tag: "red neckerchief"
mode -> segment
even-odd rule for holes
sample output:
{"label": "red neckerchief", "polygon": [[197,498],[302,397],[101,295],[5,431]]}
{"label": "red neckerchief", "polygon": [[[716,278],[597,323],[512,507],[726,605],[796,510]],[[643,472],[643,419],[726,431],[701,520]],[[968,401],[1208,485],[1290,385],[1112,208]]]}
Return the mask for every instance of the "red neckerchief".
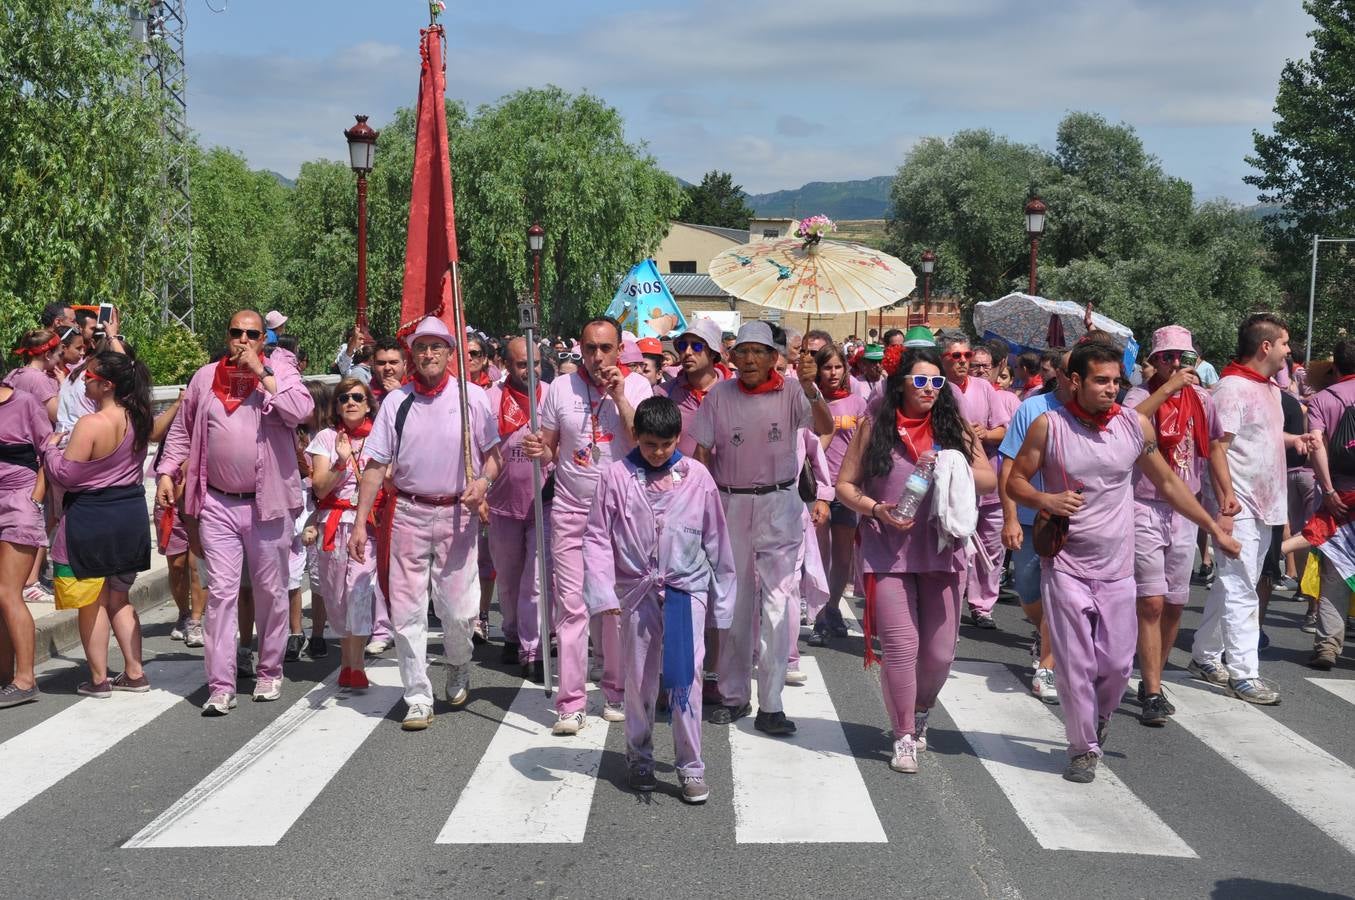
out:
{"label": "red neckerchief", "polygon": [[[709,389],[698,389],[692,384],[687,372],[683,372],[679,377],[683,386],[692,397],[696,400],[698,407],[703,403]],[[729,370],[720,363],[716,363],[714,367],[716,372],[716,383],[722,380],[727,380],[730,376]]]}
{"label": "red neckerchief", "polygon": [[900,439],[911,454],[914,461],[920,459],[922,454],[931,451],[934,445],[934,439],[931,422],[931,413],[930,409],[922,418],[907,418],[901,410],[896,410],[896,432]]}
{"label": "red neckerchief", "polygon": [[1074,396],[1064,406],[1072,416],[1085,425],[1098,431],[1104,431],[1108,429],[1110,421],[1121,412],[1121,406],[1114,402],[1108,410],[1100,414],[1093,414],[1081,408]]}
{"label": "red neckerchief", "polygon": [[213,393],[222,403],[229,417],[258,386],[258,378],[252,371],[230,364],[228,357],[223,357],[218,363],[214,372],[212,387]]}
{"label": "red neckerchief", "polygon": [[[499,414],[499,438],[506,441],[509,436],[530,423],[530,416],[526,393],[518,391],[506,380],[502,386]],[[541,387],[538,383],[535,397],[539,403],[541,396]]]}
{"label": "red neckerchief", "polygon": [[1338,384],[1350,381],[1355,379],[1355,373],[1350,375],[1339,377],[1333,384]]}
{"label": "red neckerchief", "polygon": [[733,371],[725,364],[717,361],[714,365],[714,367],[719,374],[720,380],[727,380],[734,377]]}
{"label": "red neckerchief", "polygon": [[966,391],[969,379],[968,375],[962,380],[957,379],[952,381],[957,387],[962,394]]}
{"label": "red neckerchief", "polygon": [[1238,376],[1257,383],[1266,384],[1271,383],[1269,378],[1252,369],[1237,362],[1230,362],[1224,369],[1220,375],[1221,378],[1232,376]]}
{"label": "red neckerchief", "polygon": [[371,419],[364,417],[360,423],[356,428],[350,428],[346,425],[341,425],[341,431],[349,436],[350,439],[361,439],[367,437],[370,433],[373,427],[373,423]]}
{"label": "red neckerchief", "polygon": [[1042,376],[1037,374],[1026,380],[1022,393],[1029,393],[1037,391],[1043,387],[1043,380]]}
{"label": "red neckerchief", "polygon": [[450,381],[450,372],[445,370],[441,380],[435,387],[426,387],[423,382],[416,378],[411,379],[410,383],[413,385],[415,393],[421,396],[435,397],[441,394],[445,389]]}
{"label": "red neckerchief", "polygon": [[758,395],[767,393],[778,390],[782,387],[785,378],[774,369],[769,374],[768,379],[760,385],[754,388],[748,388],[740,378],[737,382],[739,391],[747,395]]}
{"label": "red neckerchief", "polygon": [[489,388],[493,383],[486,370],[483,369],[470,378],[472,383],[483,388]]}
{"label": "red neckerchief", "polygon": [[1155,417],[1159,450],[1168,461],[1172,460],[1174,451],[1188,433],[1192,438],[1197,455],[1202,458],[1207,458],[1209,453],[1209,440],[1204,407],[1193,388],[1187,384],[1180,392],[1164,401],[1157,411]]}
{"label": "red neckerchief", "polygon": [[828,391],[823,392],[826,399],[831,402],[847,398],[852,395],[851,389],[841,385]]}

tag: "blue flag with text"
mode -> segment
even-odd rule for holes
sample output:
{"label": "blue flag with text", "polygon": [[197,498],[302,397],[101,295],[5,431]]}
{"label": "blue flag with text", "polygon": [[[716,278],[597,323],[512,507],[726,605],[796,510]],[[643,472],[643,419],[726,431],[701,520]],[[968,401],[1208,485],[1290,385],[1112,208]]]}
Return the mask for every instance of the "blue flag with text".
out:
{"label": "blue flag with text", "polygon": [[681,334],[687,327],[687,322],[676,301],[651,258],[634,265],[622,282],[605,313],[620,322],[622,329],[641,337],[664,338]]}

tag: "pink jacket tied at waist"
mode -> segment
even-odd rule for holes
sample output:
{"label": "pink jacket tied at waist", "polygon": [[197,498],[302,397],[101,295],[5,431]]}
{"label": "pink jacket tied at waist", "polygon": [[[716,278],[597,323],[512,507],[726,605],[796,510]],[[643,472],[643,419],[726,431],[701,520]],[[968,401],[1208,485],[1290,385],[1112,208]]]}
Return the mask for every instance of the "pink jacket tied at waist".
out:
{"label": "pink jacket tied at waist", "polygon": [[[266,363],[274,370],[277,393],[269,396],[260,385],[257,389],[263,396],[261,408],[261,427],[257,438],[255,500],[260,520],[267,521],[283,517],[302,507],[302,487],[297,461],[295,429],[309,418],[313,410],[313,401],[297,370],[293,354],[276,348]],[[206,444],[208,405],[217,401],[211,390],[216,364],[214,360],[196,372],[187,386],[181,407],[170,428],[156,473],[176,477],[180,467],[186,460],[185,515],[197,517],[200,513],[207,486]]]}
{"label": "pink jacket tied at waist", "polygon": [[732,620],[736,581],[734,560],[718,490],[706,467],[686,457],[674,465],[675,480],[660,531],[654,528],[644,472],[626,460],[617,461],[602,472],[584,540],[585,600],[591,614],[617,609],[632,611],[645,597],[661,592],[665,585],[694,594],[706,594],[707,617],[718,628],[728,628]]}

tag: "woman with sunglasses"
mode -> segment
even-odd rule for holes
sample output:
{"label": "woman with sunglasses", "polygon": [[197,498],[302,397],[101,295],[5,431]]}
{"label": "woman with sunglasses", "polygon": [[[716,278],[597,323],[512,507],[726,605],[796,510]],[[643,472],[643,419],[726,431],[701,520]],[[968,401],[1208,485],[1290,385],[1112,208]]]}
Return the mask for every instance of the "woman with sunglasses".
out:
{"label": "woman with sunglasses", "polygon": [[556,356],[556,375],[562,377],[577,372],[582,361],[582,354],[577,342],[574,342],[570,348],[557,351]]}
{"label": "woman with sunglasses", "polygon": [[930,485],[913,518],[899,520],[894,513],[911,475],[925,456],[941,467],[946,451],[957,451],[970,464],[956,471],[972,475],[976,492],[983,495],[996,489],[996,478],[977,435],[961,416],[956,400],[941,372],[941,357],[932,348],[889,349],[884,366],[890,374],[878,414],[860,422],[842,462],[837,483],[837,499],[862,516],[860,556],[867,588],[865,623],[867,665],[874,660],[871,631],[879,633],[885,658],[881,680],[885,702],[893,726],[894,750],[890,766],[897,772],[916,773],[918,752],[926,748],[926,720],[954,660],[967,553],[958,540],[949,551],[938,552],[938,531],[933,520],[938,502],[946,498]]}
{"label": "woman with sunglasses", "polygon": [[350,556],[347,547],[356,515],[360,474],[366,463],[365,446],[378,407],[369,387],[357,378],[346,378],[337,384],[330,410],[331,426],[318,432],[305,451],[311,462],[311,485],[318,504],[319,570],[328,622],[341,636],[341,666],[338,683],[343,689],[364,690],[370,685],[365,672],[364,649],[372,632],[377,573],[376,528],[368,531],[367,548],[360,563]]}
{"label": "woman with sunglasses", "polygon": [[0,383],[13,388],[33,394],[47,411],[50,423],[56,422],[59,389],[58,370],[62,356],[61,342],[58,335],[50,329],[34,329],[24,334],[13,353],[24,361],[22,365],[10,371]]}
{"label": "woman with sunglasses", "polygon": [[[139,616],[127,597],[137,573],[150,568],[150,530],[143,483],[147,446],[154,422],[150,394],[150,375],[144,364],[124,354],[104,352],[91,359],[85,370],[85,389],[98,411],[79,419],[63,451],[56,433],[44,448],[44,466],[50,481],[65,490],[64,511],[52,543],[57,609],[77,609],[79,629],[91,677],[77,688],[78,694],[107,699],[115,691],[146,693],[150,686],[141,666],[141,636]],[[110,679],[108,671],[108,643],[111,629],[123,658],[123,672]]]}

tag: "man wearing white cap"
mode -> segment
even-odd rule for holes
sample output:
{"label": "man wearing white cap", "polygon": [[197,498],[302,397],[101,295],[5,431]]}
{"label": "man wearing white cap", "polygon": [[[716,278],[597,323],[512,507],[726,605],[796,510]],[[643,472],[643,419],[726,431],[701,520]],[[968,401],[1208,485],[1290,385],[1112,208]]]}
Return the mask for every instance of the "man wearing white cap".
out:
{"label": "man wearing white cap", "polygon": [[804,506],[796,490],[799,467],[795,450],[801,428],[810,428],[819,436],[830,435],[835,427],[829,406],[815,384],[817,369],[811,356],[800,358],[798,387],[788,384],[776,370],[777,346],[766,322],[750,322],[741,327],[732,353],[738,377],[712,386],[692,426],[698,460],[708,465],[720,491],[734,552],[738,579],[734,616],[730,629],[721,639],[718,670],[721,705],[711,711],[712,724],[728,724],[750,712],[754,636],[761,616],[758,656],[758,711],[754,728],[778,737],[794,733],[796,726],[783,715],[781,696],[787,669],[789,641],[788,609],[798,605],[798,574],[796,563],[804,536],[802,521]]}
{"label": "man wearing white cap", "polygon": [[279,335],[284,333],[286,324],[289,318],[276,310],[271,310],[266,313],[265,320],[265,327]]}
{"label": "man wearing white cap", "polygon": [[408,341],[414,363],[414,379],[386,397],[365,446],[369,462],[362,476],[356,520],[349,542],[349,553],[361,562],[366,549],[368,517],[388,473],[396,493],[390,522],[388,596],[407,711],[402,727],[410,731],[425,729],[433,718],[433,692],[426,668],[428,607],[430,598],[442,622],[447,669],[446,698],[455,709],[468,701],[473,626],[480,607],[476,545],[479,531],[478,508],[502,468],[497,427],[484,390],[473,384],[465,385],[473,472],[466,472],[461,449],[462,419],[459,385],[451,378],[448,365],[455,341],[443,321],[431,316],[421,320]]}
{"label": "man wearing white cap", "polygon": [[692,435],[692,426],[698,410],[712,387],[728,376],[721,371],[722,335],[720,327],[710,318],[696,318],[674,342],[674,350],[678,355],[682,372],[658,390],[678,405],[683,421],[682,433],[677,448],[686,456],[693,456],[697,446]]}
{"label": "man wearing white cap", "polygon": [[[1133,479],[1135,571],[1139,633],[1137,649],[1141,675],[1138,695],[1142,724],[1161,727],[1175,710],[1162,688],[1161,677],[1169,653],[1175,643],[1182,611],[1188,600],[1197,526],[1161,498],[1155,485],[1139,470]],[[1181,326],[1169,325],[1155,331],[1149,359],[1155,373],[1146,385],[1130,389],[1124,403],[1152,420],[1157,430],[1157,449],[1194,495],[1200,492],[1203,467],[1210,458],[1211,442],[1222,437],[1208,392],[1198,387],[1192,357],[1194,353],[1191,333]]]}

